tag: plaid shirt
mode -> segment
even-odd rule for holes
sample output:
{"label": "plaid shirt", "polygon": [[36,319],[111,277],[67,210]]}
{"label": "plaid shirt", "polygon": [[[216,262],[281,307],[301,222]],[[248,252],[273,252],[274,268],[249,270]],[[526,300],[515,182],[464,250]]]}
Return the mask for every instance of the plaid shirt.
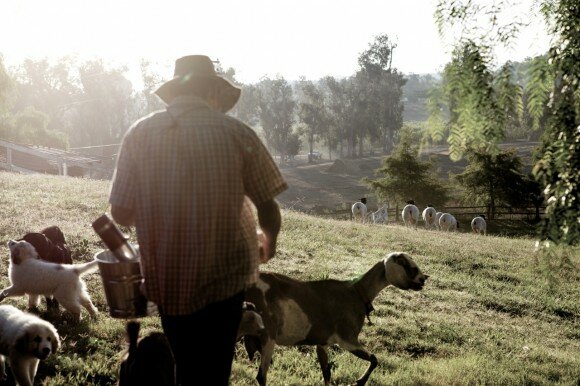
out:
{"label": "plaid shirt", "polygon": [[212,110],[202,99],[192,96],[181,96],[174,99],[165,111],[155,113],[135,123],[125,135],[118,158],[109,201],[113,205],[133,210],[141,256],[142,269],[148,298],[162,307],[163,312],[169,315],[180,315],[192,313],[211,303],[225,299],[244,289],[257,279],[258,256],[256,226],[249,197],[255,205],[272,199],[288,187],[272,158],[254,131],[236,119]]}

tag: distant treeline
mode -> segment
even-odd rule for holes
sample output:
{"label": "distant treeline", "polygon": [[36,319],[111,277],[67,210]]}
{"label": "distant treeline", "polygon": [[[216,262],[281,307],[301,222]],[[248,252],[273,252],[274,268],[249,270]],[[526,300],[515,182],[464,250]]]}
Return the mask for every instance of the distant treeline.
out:
{"label": "distant treeline", "polygon": [[[281,77],[265,78],[254,84],[241,84],[236,81],[234,68],[217,68],[226,77],[243,88],[242,98],[231,113],[256,129],[272,152],[283,160],[298,153],[302,149],[312,152],[320,145],[328,152],[327,157],[360,157],[366,149],[380,149],[389,154],[397,143],[402,125],[405,105],[417,111],[407,114],[424,121],[428,115],[427,103],[442,83],[441,77],[430,75],[404,75],[391,65],[395,45],[385,34],[375,38],[358,58],[359,67],[352,76],[341,78],[328,76],[318,80],[301,79],[294,83]],[[28,59],[16,67],[7,70],[0,55],[0,138],[24,143],[61,148],[106,145],[118,143],[133,121],[163,107],[161,101],[152,93],[164,80],[163,76],[155,72],[150,62],[142,60],[139,67],[143,89],[137,91],[127,76],[127,67],[108,67],[101,59],[79,62],[67,56],[51,64],[47,59],[35,60]],[[508,127],[508,135],[521,136],[529,131],[525,117],[521,122]],[[515,73],[520,74],[527,64],[514,66]],[[520,76],[518,82],[525,82],[525,77]]]}

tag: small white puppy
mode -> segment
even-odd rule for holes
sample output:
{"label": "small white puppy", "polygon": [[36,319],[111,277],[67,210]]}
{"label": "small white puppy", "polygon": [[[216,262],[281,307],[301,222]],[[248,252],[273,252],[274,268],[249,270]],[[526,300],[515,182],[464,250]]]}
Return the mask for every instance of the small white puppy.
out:
{"label": "small white puppy", "polygon": [[5,369],[5,357],[6,357],[17,385],[28,386],[33,385],[39,361],[45,359],[51,354],[56,352],[60,343],[58,333],[52,324],[34,315],[23,312],[10,305],[0,305],[0,381],[6,380],[7,375]]}
{"label": "small white puppy", "polygon": [[0,293],[0,302],[7,297],[29,295],[29,307],[33,308],[37,306],[40,295],[52,296],[68,311],[72,314],[75,321],[81,320],[81,306],[85,307],[92,317],[96,317],[98,311],[92,303],[87,291],[85,283],[81,280],[81,275],[97,269],[97,261],[75,265],[51,263],[39,259],[36,251],[32,245],[25,241],[18,241],[10,240],[8,244],[11,254],[9,273],[11,285]]}

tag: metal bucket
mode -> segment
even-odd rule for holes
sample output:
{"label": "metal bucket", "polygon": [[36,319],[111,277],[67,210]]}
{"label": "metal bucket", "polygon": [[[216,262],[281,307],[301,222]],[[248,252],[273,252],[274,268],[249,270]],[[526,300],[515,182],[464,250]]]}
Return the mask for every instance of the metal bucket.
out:
{"label": "metal bucket", "polygon": [[139,260],[132,262],[119,262],[109,250],[104,250],[95,254],[95,260],[97,260],[111,316],[115,318],[136,318],[148,315],[147,300],[141,293],[140,288],[143,278],[141,274]]}

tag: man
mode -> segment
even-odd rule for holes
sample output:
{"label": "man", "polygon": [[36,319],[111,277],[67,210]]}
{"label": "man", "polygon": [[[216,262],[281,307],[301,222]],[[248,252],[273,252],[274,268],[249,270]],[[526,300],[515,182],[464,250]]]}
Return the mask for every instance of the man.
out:
{"label": "man", "polygon": [[241,317],[244,290],[257,279],[258,253],[256,231],[250,199],[256,207],[259,223],[264,235],[261,261],[265,262],[275,254],[277,237],[281,223],[280,209],[274,198],[288,187],[270,155],[254,131],[241,122],[224,114],[234,106],[240,95],[240,90],[223,78],[216,75],[213,64],[207,56],[195,55],[176,60],[174,78],[161,86],[155,93],[168,105],[166,111],[157,112],[135,123],[125,135],[119,154],[110,197],[111,213],[115,221],[124,226],[135,225],[140,248],[142,269],[147,297],[158,305],[162,324],[175,356],[178,383],[182,385],[227,385],[233,358],[236,333]]}

